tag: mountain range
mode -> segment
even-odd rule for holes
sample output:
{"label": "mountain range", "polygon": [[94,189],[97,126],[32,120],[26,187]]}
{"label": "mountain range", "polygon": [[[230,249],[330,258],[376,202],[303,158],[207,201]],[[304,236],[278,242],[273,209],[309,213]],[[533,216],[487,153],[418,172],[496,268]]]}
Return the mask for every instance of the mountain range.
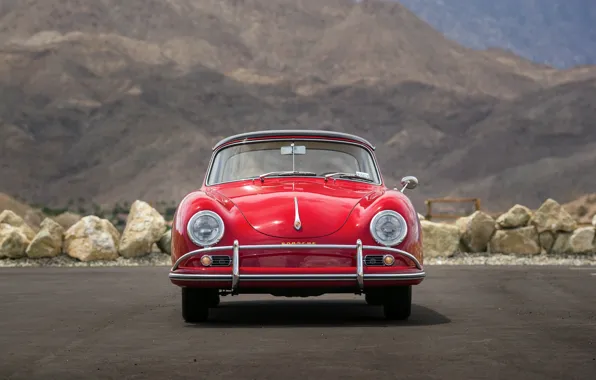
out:
{"label": "mountain range", "polygon": [[449,39],[399,3],[377,0],[157,0],[4,0],[0,6],[0,190],[31,202],[58,206],[79,198],[105,205],[137,199],[175,201],[201,185],[213,144],[222,137],[251,130],[284,128],[331,129],[360,135],[374,142],[387,185],[397,185],[403,175],[417,175],[421,186],[409,194],[419,208],[428,197],[459,196],[480,197],[488,209],[500,210],[518,202],[536,208],[547,196],[565,202],[596,189],[596,177],[590,174],[596,163],[596,66],[587,66],[563,70],[530,61],[502,49],[472,50]]}
{"label": "mountain range", "polygon": [[533,61],[561,68],[596,64],[596,3],[592,0],[501,0],[497,1],[487,0],[398,0],[418,16],[451,39],[471,48],[484,49],[496,47],[508,50]]}

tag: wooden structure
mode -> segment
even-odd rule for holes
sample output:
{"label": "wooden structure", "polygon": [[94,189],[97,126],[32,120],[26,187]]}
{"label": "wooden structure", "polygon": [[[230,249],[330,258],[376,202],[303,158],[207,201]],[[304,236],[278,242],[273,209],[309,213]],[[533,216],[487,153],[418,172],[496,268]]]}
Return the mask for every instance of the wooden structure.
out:
{"label": "wooden structure", "polygon": [[432,205],[435,203],[473,203],[476,211],[480,210],[480,198],[436,198],[434,199],[429,199],[425,201],[427,207],[427,211],[425,217],[428,220],[432,220],[433,218],[446,219],[457,219],[461,217],[467,216],[468,215],[448,214],[432,214]]}

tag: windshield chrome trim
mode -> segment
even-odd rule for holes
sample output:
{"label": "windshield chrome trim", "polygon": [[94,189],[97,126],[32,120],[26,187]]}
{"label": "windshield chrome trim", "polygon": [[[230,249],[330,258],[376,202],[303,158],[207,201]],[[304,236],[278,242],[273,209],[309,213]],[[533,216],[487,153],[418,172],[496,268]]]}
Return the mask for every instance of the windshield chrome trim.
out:
{"label": "windshield chrome trim", "polygon": [[[209,166],[206,174],[204,178],[204,186],[208,187],[232,183],[259,179],[259,177],[250,177],[221,182],[213,183],[208,182],[209,177],[212,170],[215,157],[221,150],[238,145],[243,145],[247,144],[260,143],[271,141],[304,141],[327,142],[353,145],[361,147],[368,151],[374,164],[375,171],[379,180],[374,182],[353,179],[341,178],[337,178],[336,180],[346,181],[372,185],[383,186],[383,178],[380,171],[378,162],[375,156],[374,151],[364,144],[356,142],[327,139],[309,139],[301,138],[273,137],[267,140],[245,141],[240,141],[220,147],[213,151],[209,162]],[[306,176],[296,175],[296,177],[315,178],[324,178],[324,176]],[[285,176],[270,176],[267,178],[291,178],[291,176],[283,175]]]}
{"label": "windshield chrome trim", "polygon": [[219,148],[223,145],[231,141],[243,139],[245,140],[238,142],[249,142],[245,139],[253,138],[274,139],[282,137],[288,140],[288,136],[299,136],[303,137],[307,136],[316,138],[318,137],[330,139],[329,138],[349,139],[360,143],[366,145],[374,150],[377,150],[375,146],[367,140],[359,136],[342,132],[323,130],[289,130],[283,129],[281,130],[265,130],[246,132],[226,137],[222,139],[213,146],[212,150],[215,150]]}

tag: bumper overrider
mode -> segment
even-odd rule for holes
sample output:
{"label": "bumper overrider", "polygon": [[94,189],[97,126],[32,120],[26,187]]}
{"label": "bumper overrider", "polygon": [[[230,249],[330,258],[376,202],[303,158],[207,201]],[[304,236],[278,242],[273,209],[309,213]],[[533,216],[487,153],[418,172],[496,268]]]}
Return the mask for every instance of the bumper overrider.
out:
{"label": "bumper overrider", "polygon": [[[359,239],[355,245],[317,244],[316,248],[309,244],[302,244],[240,245],[236,239],[232,246],[222,246],[203,248],[186,253],[178,259],[170,270],[169,277],[173,283],[187,282],[200,283],[204,282],[213,283],[221,283],[222,288],[230,287],[232,292],[238,289],[239,285],[245,281],[249,283],[262,282],[340,282],[344,283],[353,281],[360,290],[364,289],[365,282],[373,281],[392,282],[418,282],[425,278],[426,274],[423,267],[415,256],[405,251],[388,247],[363,245]],[[258,273],[258,268],[240,268],[240,250],[273,250],[278,249],[289,250],[312,250],[313,248],[317,250],[323,249],[330,250],[342,250],[351,249],[355,250],[356,266],[353,272],[346,270],[322,272],[325,268],[300,268],[300,271],[308,273],[269,273]],[[232,250],[231,273],[207,273],[179,268],[181,264],[192,257],[217,252]],[[410,260],[415,264],[415,268],[397,268],[393,271],[388,271],[365,273],[363,251],[381,251]]]}

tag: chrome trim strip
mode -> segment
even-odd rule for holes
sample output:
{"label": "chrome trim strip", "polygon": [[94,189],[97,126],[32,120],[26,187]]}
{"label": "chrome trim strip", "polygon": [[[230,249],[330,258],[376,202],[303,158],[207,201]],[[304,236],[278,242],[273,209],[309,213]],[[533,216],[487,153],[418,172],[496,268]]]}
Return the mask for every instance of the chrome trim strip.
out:
{"label": "chrome trim strip", "polygon": [[294,197],[295,213],[295,215],[294,228],[299,231],[300,230],[302,226],[299,214],[298,204],[297,197]]}
{"label": "chrome trim strip", "polygon": [[[345,249],[358,249],[358,245],[320,244],[321,245],[303,244],[272,244],[270,245],[239,245],[237,250],[256,250],[279,249],[289,250],[296,249],[330,249],[334,250]],[[405,251],[398,249],[389,247],[365,245],[361,247],[364,250],[389,252],[395,255],[403,256],[413,261],[417,269],[423,270],[422,266],[415,256]],[[175,271],[183,261],[193,256],[209,252],[213,252],[229,250],[235,248],[232,246],[218,246],[199,249],[187,253],[179,258],[175,263],[171,269],[171,271]],[[238,262],[238,260],[234,260],[234,262]]]}
{"label": "chrome trim strip", "polygon": [[[353,280],[357,278],[358,274],[245,274],[239,276],[241,280],[258,281],[336,281]],[[401,280],[413,280],[425,278],[426,274],[423,270],[422,272],[410,273],[370,274],[363,274],[363,281]],[[231,275],[192,274],[170,273],[169,276],[170,279],[186,281],[232,281],[233,276]]]}
{"label": "chrome trim strip", "polygon": [[238,240],[234,240],[233,247],[233,259],[232,257],[233,263],[232,285],[232,291],[236,289],[238,285],[239,281],[239,244]]}
{"label": "chrome trim strip", "polygon": [[216,149],[222,145],[231,141],[242,139],[257,138],[273,138],[293,136],[302,136],[328,138],[344,138],[359,142],[367,145],[374,150],[375,146],[364,138],[356,135],[339,132],[324,130],[261,130],[259,131],[247,132],[226,137],[222,139],[213,146],[212,150]]}
{"label": "chrome trim strip", "polygon": [[357,279],[360,290],[363,290],[364,286],[364,271],[363,269],[364,265],[363,261],[362,242],[359,238],[357,241],[356,257],[357,271]]}

